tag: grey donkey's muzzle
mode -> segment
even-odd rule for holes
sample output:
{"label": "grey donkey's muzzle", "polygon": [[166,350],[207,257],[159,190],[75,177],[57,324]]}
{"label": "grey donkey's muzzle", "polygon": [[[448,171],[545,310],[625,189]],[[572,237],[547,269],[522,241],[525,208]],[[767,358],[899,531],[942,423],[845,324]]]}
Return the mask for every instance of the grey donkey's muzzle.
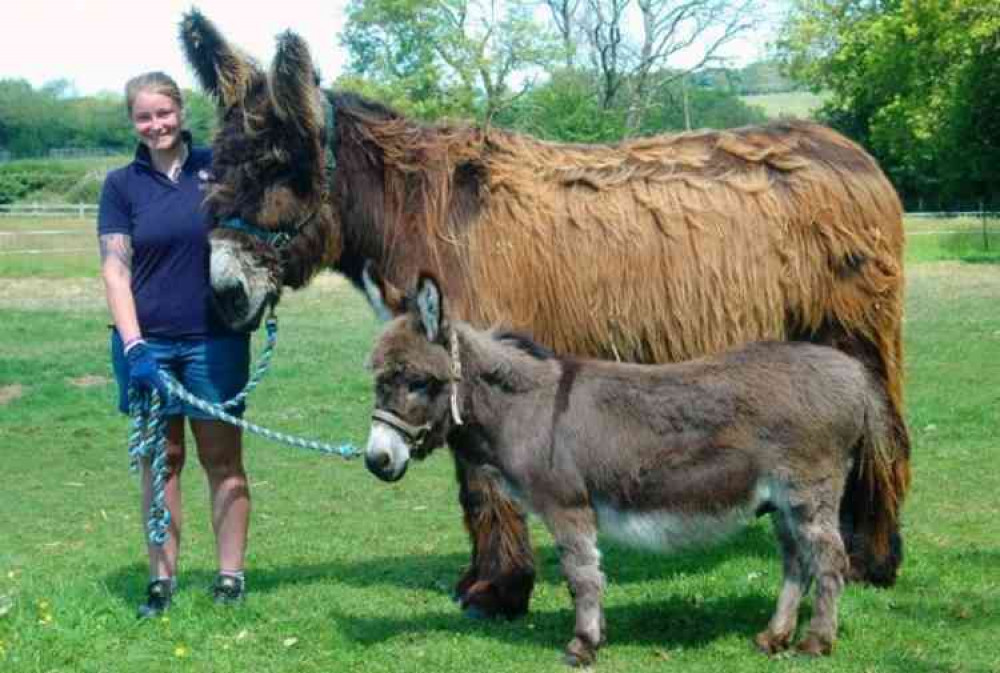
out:
{"label": "grey donkey's muzzle", "polygon": [[406,472],[411,454],[418,457],[426,453],[425,443],[431,427],[430,422],[420,426],[411,425],[392,412],[376,409],[371,416],[373,422],[365,455],[365,463],[368,470],[379,479],[390,482],[399,481]]}

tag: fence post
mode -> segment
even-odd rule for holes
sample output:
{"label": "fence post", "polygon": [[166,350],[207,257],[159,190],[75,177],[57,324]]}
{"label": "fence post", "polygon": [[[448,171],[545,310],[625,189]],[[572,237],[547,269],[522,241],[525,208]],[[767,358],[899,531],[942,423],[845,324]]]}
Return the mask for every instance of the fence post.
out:
{"label": "fence post", "polygon": [[983,203],[981,200],[979,205],[983,239],[985,251],[989,252],[989,242],[987,226],[987,218]]}

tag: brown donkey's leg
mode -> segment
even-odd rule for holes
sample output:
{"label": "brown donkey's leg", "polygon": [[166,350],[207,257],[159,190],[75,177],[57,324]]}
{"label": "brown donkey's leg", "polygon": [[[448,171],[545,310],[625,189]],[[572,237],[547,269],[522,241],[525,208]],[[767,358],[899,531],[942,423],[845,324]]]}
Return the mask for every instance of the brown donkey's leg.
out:
{"label": "brown donkey's leg", "polygon": [[471,565],[456,585],[455,597],[470,616],[516,618],[527,613],[535,577],[534,560],[524,512],[503,493],[496,481],[483,469],[466,463],[456,456],[456,473],[460,486],[460,499],[464,512],[465,525],[469,533],[472,546]]}
{"label": "brown donkey's leg", "polygon": [[[894,465],[894,481],[901,503],[910,485],[910,439],[902,408],[901,376],[902,358],[901,336],[898,322],[894,322],[889,312],[880,315],[889,321],[876,330],[878,343],[840,327],[824,326],[821,330],[803,338],[835,347],[863,362],[882,383],[889,400],[889,422],[892,429],[890,450],[896,458]],[[853,492],[860,482],[853,480],[854,488],[848,481],[848,491],[842,495],[839,528],[849,561],[845,578],[850,581],[866,582],[879,587],[889,587],[895,583],[897,572],[903,560],[903,541],[902,532],[898,525],[891,531],[889,555],[882,557],[872,554],[867,542],[871,534],[858,519],[858,512],[871,507],[867,494]]]}
{"label": "brown donkey's leg", "polygon": [[778,538],[783,560],[783,580],[776,610],[769,623],[768,628],[757,635],[755,641],[759,650],[769,655],[777,654],[788,648],[796,627],[798,616],[798,610],[802,597],[809,589],[810,579],[808,567],[805,567],[801,551],[790,528],[786,513],[777,510],[771,515],[774,528]]}

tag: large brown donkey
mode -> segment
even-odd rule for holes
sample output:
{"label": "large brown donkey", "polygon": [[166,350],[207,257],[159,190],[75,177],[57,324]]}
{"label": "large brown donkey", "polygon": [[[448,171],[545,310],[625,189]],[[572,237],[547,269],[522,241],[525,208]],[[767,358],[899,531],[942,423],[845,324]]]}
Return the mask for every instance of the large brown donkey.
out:
{"label": "large brown donkey", "polygon": [[[214,181],[208,191],[208,206],[224,224],[211,235],[211,278],[218,305],[234,326],[252,324],[286,286],[301,287],[322,268],[334,268],[361,287],[366,263],[395,287],[410,288],[421,270],[434,272],[448,296],[453,315],[480,327],[502,324],[526,333],[558,354],[651,363],[686,360],[759,340],[806,340],[833,346],[862,360],[888,394],[897,492],[904,493],[909,479],[908,437],[902,411],[903,226],[899,199],[873,159],[854,143],[827,128],[806,121],[633,139],[616,145],[571,145],[546,142],[497,128],[422,124],[357,95],[318,88],[307,44],[290,32],[279,37],[274,63],[266,71],[239,53],[203,15],[193,11],[182,24],[182,42],[200,81],[219,103],[220,125],[214,144]],[[472,541],[472,563],[455,588],[463,606],[482,613],[515,616],[527,611],[535,574],[531,547],[523,517],[488,472],[457,457],[456,466],[465,521]],[[844,499],[841,524],[854,575],[882,585],[893,583],[900,557],[864,547],[867,500],[860,493]]]}
{"label": "large brown donkey", "polygon": [[832,348],[804,343],[762,342],[723,354],[679,364],[641,365],[559,358],[525,338],[449,321],[437,283],[424,277],[409,313],[390,323],[374,348],[375,409],[365,457],[368,470],[387,482],[403,477],[412,457],[419,459],[446,442],[467,461],[494,471],[522,506],[539,515],[555,540],[576,610],[575,635],[565,650],[568,664],[589,665],[606,636],[601,601],[604,581],[597,544],[598,530],[627,544],[661,550],[711,542],[728,535],[761,513],[770,511],[783,557],[783,580],[776,612],[755,642],[767,654],[787,649],[794,634],[800,600],[815,582],[814,614],[797,649],[810,654],[830,654],[837,634],[837,603],[849,564],[838,528],[838,509],[846,491],[865,497],[871,503],[869,531],[892,528],[897,507],[891,472],[889,405],[879,382],[860,362]]}

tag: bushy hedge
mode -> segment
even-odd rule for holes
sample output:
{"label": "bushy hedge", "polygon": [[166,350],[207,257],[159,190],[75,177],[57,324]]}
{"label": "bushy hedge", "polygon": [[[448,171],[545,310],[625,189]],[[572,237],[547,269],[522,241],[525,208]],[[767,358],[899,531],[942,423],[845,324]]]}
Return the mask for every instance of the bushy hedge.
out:
{"label": "bushy hedge", "polygon": [[126,164],[129,158],[123,156],[88,159],[53,159],[16,161],[0,164],[0,204],[20,202],[56,203],[97,203],[105,175],[110,168]]}

